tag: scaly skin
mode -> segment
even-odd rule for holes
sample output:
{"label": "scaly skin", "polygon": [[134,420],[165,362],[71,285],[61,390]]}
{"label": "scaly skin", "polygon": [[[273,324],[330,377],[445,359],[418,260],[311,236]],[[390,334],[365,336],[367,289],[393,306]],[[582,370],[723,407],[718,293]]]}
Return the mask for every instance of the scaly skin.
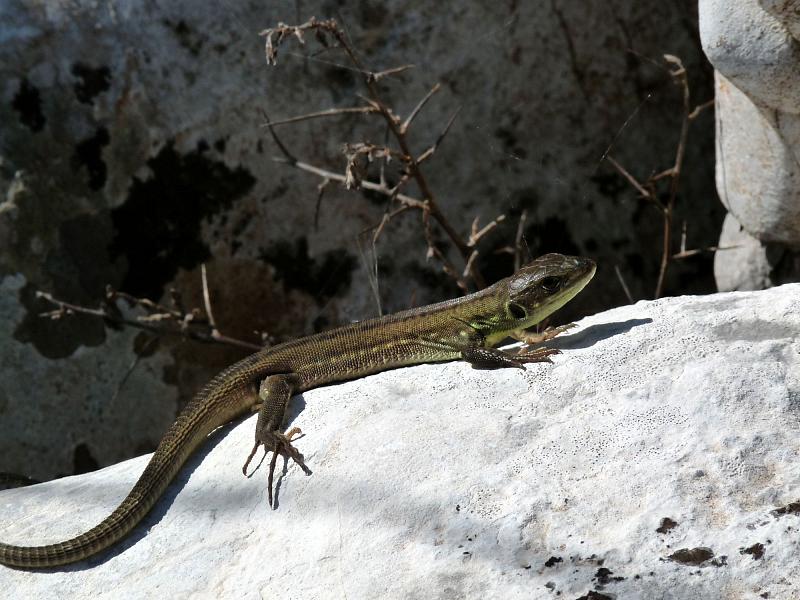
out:
{"label": "scaly skin", "polygon": [[126,536],[152,508],[187,459],[213,430],[261,406],[253,452],[261,445],[274,452],[269,482],[270,502],[272,474],[278,454],[290,457],[306,470],[301,454],[290,444],[293,431],[282,433],[285,408],[292,394],[337,381],[347,380],[406,365],[464,359],[483,368],[522,367],[525,362],[549,361],[548,356],[558,351],[543,349],[513,355],[492,348],[508,336],[524,338],[522,330],[537,324],[572,298],[587,284],[596,271],[593,260],[550,254],[539,258],[509,277],[475,294],[337,328],[260,351],[229,367],[210,381],[190,402],[167,431],[137,483],[113,513],[94,528],[65,542],[27,548],[0,543],[0,564],[24,568],[50,567],[79,561],[97,553]]}

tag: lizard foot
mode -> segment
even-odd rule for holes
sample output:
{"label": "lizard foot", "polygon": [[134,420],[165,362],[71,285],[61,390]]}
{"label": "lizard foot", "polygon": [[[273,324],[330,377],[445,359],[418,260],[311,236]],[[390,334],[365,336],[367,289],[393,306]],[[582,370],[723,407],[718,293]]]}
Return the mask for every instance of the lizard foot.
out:
{"label": "lizard foot", "polygon": [[[291,440],[301,432],[300,428],[294,427],[283,433],[279,431],[265,432],[258,432],[254,446],[242,468],[243,474],[249,478],[257,471],[269,451],[273,451],[268,474],[268,503],[273,508],[273,485],[274,473],[279,455],[290,458],[299,465],[306,475],[310,475],[312,471],[305,465],[303,455],[291,444]],[[265,450],[264,456],[252,472],[248,474],[247,469],[257,450],[263,443]]]}
{"label": "lizard foot", "polygon": [[501,349],[478,347],[470,347],[462,350],[462,358],[477,369],[493,369],[513,367],[525,370],[524,364],[536,362],[552,362],[549,356],[561,353],[559,349],[541,348],[530,350],[525,349],[516,355]]}
{"label": "lizard foot", "polygon": [[550,348],[540,348],[532,350],[523,347],[517,354],[513,355],[513,359],[521,363],[547,362],[552,363],[550,356],[559,354],[562,352],[558,349]]}

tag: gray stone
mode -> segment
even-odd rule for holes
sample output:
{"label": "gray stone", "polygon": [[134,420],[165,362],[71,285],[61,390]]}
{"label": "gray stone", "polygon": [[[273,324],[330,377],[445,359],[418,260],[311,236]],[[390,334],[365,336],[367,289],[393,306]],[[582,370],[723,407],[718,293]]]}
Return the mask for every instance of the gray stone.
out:
{"label": "gray stone", "polygon": [[[721,0],[701,0],[699,4],[700,32],[704,51],[716,70],[716,180],[719,196],[735,221],[747,233],[739,239],[748,249],[748,258],[738,265],[733,256],[744,256],[745,249],[719,256],[714,262],[718,289],[755,289],[768,284],[763,260],[757,257],[766,255],[768,246],[777,246],[789,254],[800,249],[800,63],[800,42],[797,37],[800,5],[797,1],[747,0],[732,2]],[[747,239],[747,235],[765,246],[760,249]],[[731,226],[722,235],[730,240]]]}
{"label": "gray stone", "polygon": [[757,104],[786,113],[795,114],[800,110],[800,80],[797,67],[800,57],[800,44],[791,34],[782,15],[766,11],[759,0],[738,0],[734,2],[723,0],[700,0],[698,7],[701,40],[705,54],[716,70],[740,89]]}
{"label": "gray stone", "polygon": [[722,250],[715,252],[714,267],[715,278],[720,291],[741,291],[766,289],[774,285],[770,276],[773,270],[767,257],[766,246],[761,242],[747,233],[732,214],[728,214],[724,222],[719,245]]}
{"label": "gray stone", "polygon": [[714,272],[720,291],[739,291],[763,289],[776,285],[797,281],[800,277],[800,251],[792,250],[780,244],[762,242],[749,235],[730,213],[724,222],[719,245],[721,249],[714,254]]}
{"label": "gray stone", "polygon": [[[578,328],[553,343],[564,350],[551,364],[529,365],[526,370],[478,371],[463,363],[410,367],[308,392],[293,401],[296,425],[307,435],[297,442],[314,474],[307,478],[292,464],[280,482],[277,511],[267,508],[264,472],[248,481],[239,468],[252,443],[254,418],[215,434],[132,537],[87,563],[41,573],[0,568],[0,587],[33,598],[267,597],[330,598],[604,598],[755,598],[790,599],[800,587],[800,566],[796,552],[800,504],[800,283],[760,291],[671,298],[621,307],[581,320]],[[94,473],[0,493],[0,541],[21,543],[52,542],[83,531],[110,512],[144,468],[145,456]]]}
{"label": "gray stone", "polygon": [[718,193],[724,205],[749,234],[762,241],[800,247],[800,166],[795,155],[800,147],[800,114],[783,113],[762,105],[758,105],[718,72],[716,76],[717,88],[717,163],[716,176]]}
{"label": "gray stone", "polygon": [[762,8],[773,15],[786,26],[796,40],[800,40],[800,1],[796,0],[758,0]]}

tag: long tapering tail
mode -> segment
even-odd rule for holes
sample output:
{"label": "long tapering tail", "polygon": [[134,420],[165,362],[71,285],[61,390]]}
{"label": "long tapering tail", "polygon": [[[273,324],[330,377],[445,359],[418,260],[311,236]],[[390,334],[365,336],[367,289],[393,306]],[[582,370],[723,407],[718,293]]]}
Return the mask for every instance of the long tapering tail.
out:
{"label": "long tapering tail", "polygon": [[212,380],[184,409],[162,439],[144,471],[128,495],[112,513],[95,527],[67,541],[41,546],[17,546],[0,543],[0,564],[25,568],[40,568],[62,565],[82,560],[110,546],[128,534],[152,508],[188,458],[213,430],[247,412],[257,398],[253,380],[255,361],[250,357],[225,370]]}

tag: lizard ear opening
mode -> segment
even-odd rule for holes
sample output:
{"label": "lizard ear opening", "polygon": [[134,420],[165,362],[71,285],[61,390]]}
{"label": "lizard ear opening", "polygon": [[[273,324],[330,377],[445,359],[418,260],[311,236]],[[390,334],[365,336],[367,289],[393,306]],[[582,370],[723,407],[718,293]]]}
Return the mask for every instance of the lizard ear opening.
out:
{"label": "lizard ear opening", "polygon": [[518,320],[525,319],[527,316],[527,312],[525,308],[521,305],[513,302],[509,302],[507,306],[507,310],[511,317]]}

